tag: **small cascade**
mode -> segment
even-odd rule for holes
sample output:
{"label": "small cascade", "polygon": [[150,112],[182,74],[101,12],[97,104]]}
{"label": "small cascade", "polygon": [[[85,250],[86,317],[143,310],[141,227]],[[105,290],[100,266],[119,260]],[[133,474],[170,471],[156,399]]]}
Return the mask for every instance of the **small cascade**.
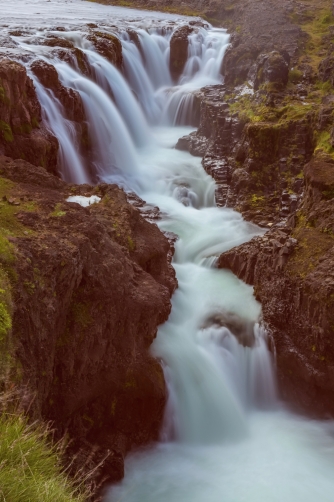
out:
{"label": "small cascade", "polygon": [[145,117],[143,112],[125,80],[119,71],[103,57],[93,51],[85,51],[91,68],[94,73],[96,83],[114,100],[117,108],[136,146],[140,147],[146,144],[149,140],[150,131],[147,126]]}
{"label": "small cascade", "polygon": [[65,113],[62,104],[58,101],[50,90],[46,90],[39,82],[37,78],[32,75],[34,82],[38,98],[42,108],[43,119],[50,129],[58,139],[59,143],[59,164],[61,167],[61,172],[63,177],[66,181],[81,184],[89,181],[89,177],[86,171],[85,164],[79,152],[79,146],[77,142],[75,126],[69,120],[64,119]]}

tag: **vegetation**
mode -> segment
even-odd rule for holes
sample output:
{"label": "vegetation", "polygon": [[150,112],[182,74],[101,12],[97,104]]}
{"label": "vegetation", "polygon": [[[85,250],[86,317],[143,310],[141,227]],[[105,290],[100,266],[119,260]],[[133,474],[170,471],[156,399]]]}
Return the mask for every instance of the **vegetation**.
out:
{"label": "vegetation", "polygon": [[63,210],[63,205],[59,203],[57,203],[55,207],[53,212],[51,213],[50,214],[51,217],[61,217],[66,215],[66,211]]}
{"label": "vegetation", "polygon": [[9,124],[1,120],[0,119],[0,136],[2,136],[5,142],[12,142],[13,140],[13,135],[12,130]]}
{"label": "vegetation", "polygon": [[62,449],[58,446],[52,446],[49,440],[49,431],[41,426],[29,425],[22,415],[5,412],[0,417],[0,500],[11,502],[84,502],[85,496],[68,478],[62,470],[60,464]]}

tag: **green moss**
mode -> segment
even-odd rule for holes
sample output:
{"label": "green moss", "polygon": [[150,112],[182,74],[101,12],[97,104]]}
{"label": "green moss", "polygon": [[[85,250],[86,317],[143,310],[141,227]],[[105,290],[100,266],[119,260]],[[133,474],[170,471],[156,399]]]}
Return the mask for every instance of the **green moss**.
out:
{"label": "green moss", "polygon": [[90,314],[88,305],[85,304],[81,302],[74,302],[71,307],[71,312],[75,323],[79,324],[84,328],[88,327],[92,322],[92,319]]}
{"label": "green moss", "polygon": [[25,288],[29,295],[33,295],[36,287],[34,283],[30,281],[24,281],[23,286],[24,284],[24,288]]}
{"label": "green moss", "polygon": [[12,326],[12,322],[11,317],[8,311],[7,305],[3,303],[0,302],[0,343],[5,339],[9,331],[11,330]]}
{"label": "green moss", "polygon": [[302,80],[303,74],[300,70],[293,68],[295,69],[290,70],[289,73],[289,82],[295,84],[297,84]]}
{"label": "green moss", "polygon": [[320,257],[324,255],[334,244],[334,237],[325,233],[318,229],[313,227],[309,221],[308,223],[303,215],[299,215],[298,224],[293,235],[298,241],[298,246],[289,260],[288,269],[291,274],[303,278],[313,271],[319,262]]}
{"label": "green moss", "polygon": [[320,150],[332,156],[334,156],[334,149],[331,144],[330,141],[330,133],[326,131],[322,131],[316,135],[316,145],[315,152],[319,151]]}
{"label": "green moss", "polygon": [[10,125],[5,122],[1,120],[0,121],[0,134],[6,143],[7,142],[12,142],[14,138],[13,137],[12,129],[11,129]]}
{"label": "green moss", "polygon": [[128,236],[127,239],[128,243],[128,247],[131,252],[133,252],[136,248],[135,242],[132,240],[131,236]]}
{"label": "green moss", "polygon": [[55,205],[54,211],[48,216],[55,217],[62,217],[66,215],[66,211],[63,210],[63,205],[59,203]]}
{"label": "green moss", "polygon": [[28,123],[26,123],[14,128],[14,132],[17,134],[29,134],[32,130],[32,125]]}
{"label": "green moss", "polygon": [[32,117],[31,124],[33,128],[38,128],[39,126],[39,122],[37,117]]}
{"label": "green moss", "polygon": [[251,197],[250,202],[251,207],[254,208],[264,207],[265,197],[261,195],[260,195],[253,194]]}
{"label": "green moss", "polygon": [[4,102],[6,98],[6,95],[4,87],[0,85],[0,102]]}

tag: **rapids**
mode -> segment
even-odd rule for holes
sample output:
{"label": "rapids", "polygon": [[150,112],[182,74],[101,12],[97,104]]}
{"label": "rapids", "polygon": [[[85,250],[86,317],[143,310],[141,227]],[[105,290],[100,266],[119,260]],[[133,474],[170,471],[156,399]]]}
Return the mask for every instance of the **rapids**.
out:
{"label": "rapids", "polygon": [[[150,204],[159,206],[162,216],[158,224],[162,230],[177,234],[174,260],[179,286],[172,300],[173,308],[169,321],[160,328],[151,350],[163,363],[169,394],[160,443],[127,456],[125,480],[105,493],[106,502],[323,502],[334,500],[334,427],[332,422],[315,421],[295,415],[286,409],[276,395],[274,359],[268,348],[267,334],[260,323],[261,307],[254,299],[252,289],[229,272],[215,268],[215,260],[220,253],[261,233],[261,229],[246,222],[233,210],[215,206],[215,181],[204,172],[200,159],[174,148],[178,138],[192,131],[193,91],[204,86],[221,82],[220,69],[229,38],[225,31],[201,26],[189,37],[188,61],[178,83],[173,83],[169,71],[169,41],[174,29],[188,20],[184,17],[152,12],[148,13],[75,0],[17,0],[15,12],[6,0],[0,0],[2,31],[22,30],[12,37],[18,45],[9,51],[11,56],[24,63],[34,81],[43,110],[44,122],[58,138],[60,146],[59,162],[64,180],[80,183],[91,181],[91,172],[97,181],[116,182],[126,190],[135,192]],[[63,84],[78,91],[84,105],[91,140],[94,146],[90,163],[78,150],[75,128],[50,90],[44,88],[30,70],[30,65],[37,57],[54,65]],[[119,37],[123,47],[124,69],[122,74],[94,50],[87,38],[87,23],[95,22],[101,29]],[[53,49],[40,43],[48,35],[65,37],[85,53],[91,69],[91,79],[63,61]],[[130,39],[128,28],[137,31],[141,51]],[[96,202],[79,199],[78,203],[85,205]],[[65,31],[55,31],[60,25]]]}

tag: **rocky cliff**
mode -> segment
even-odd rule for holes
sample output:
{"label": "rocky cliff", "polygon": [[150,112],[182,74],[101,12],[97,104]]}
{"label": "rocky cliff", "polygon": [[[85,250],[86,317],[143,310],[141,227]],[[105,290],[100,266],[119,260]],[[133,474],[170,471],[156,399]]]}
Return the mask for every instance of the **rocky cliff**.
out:
{"label": "rocky cliff", "polygon": [[[170,254],[169,243],[156,226],[145,221],[138,210],[128,203],[125,194],[115,185],[82,186],[68,185],[45,170],[22,161],[0,156],[2,241],[1,272],[11,298],[11,329],[4,330],[10,339],[12,362],[12,378],[22,390],[22,398],[32,417],[52,420],[59,434],[69,433],[79,450],[91,442],[98,455],[107,455],[105,470],[110,480],[122,478],[124,454],[131,448],[157,438],[163,413],[166,393],[161,365],[149,355],[149,347],[155,337],[158,325],[166,320],[170,311],[170,297],[176,286],[174,272],[169,262]],[[100,197],[101,201],[85,208],[74,202],[66,202],[67,197],[76,195]]]}

